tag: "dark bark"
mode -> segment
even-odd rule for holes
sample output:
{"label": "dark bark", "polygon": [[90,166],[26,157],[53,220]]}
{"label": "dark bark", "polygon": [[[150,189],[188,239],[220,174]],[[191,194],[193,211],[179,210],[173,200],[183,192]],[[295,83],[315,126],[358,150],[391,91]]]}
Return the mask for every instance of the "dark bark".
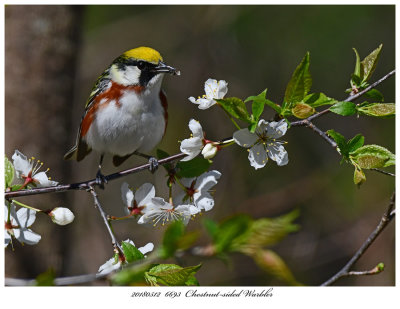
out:
{"label": "dark bark", "polygon": [[[5,9],[5,152],[10,159],[16,148],[29,157],[34,156],[44,162],[43,168],[51,168],[49,174],[56,181],[67,179],[70,171],[63,160],[63,155],[71,142],[75,133],[70,130],[71,109],[73,97],[73,88],[79,44],[82,6],[8,5]],[[37,246],[25,246],[22,250],[15,240],[16,251],[6,250],[6,273],[18,276],[35,276],[52,266],[61,275],[68,246],[68,229],[49,223],[49,217],[39,214],[32,229],[42,235],[42,239]],[[68,205],[68,196],[48,196],[37,199],[22,200],[26,203],[41,209],[50,209],[59,206],[72,208],[72,204]]]}

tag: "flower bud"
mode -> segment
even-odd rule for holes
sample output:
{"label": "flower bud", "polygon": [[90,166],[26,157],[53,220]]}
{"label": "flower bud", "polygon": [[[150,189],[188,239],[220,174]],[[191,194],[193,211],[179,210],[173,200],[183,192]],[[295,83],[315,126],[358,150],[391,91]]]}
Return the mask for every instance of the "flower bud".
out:
{"label": "flower bud", "polygon": [[292,112],[294,116],[300,119],[304,119],[310,116],[315,113],[315,109],[309,105],[305,103],[297,103],[293,109],[292,107]]}
{"label": "flower bud", "polygon": [[56,208],[54,208],[49,214],[53,222],[59,225],[66,225],[70,223],[74,220],[75,216],[74,215],[68,208],[58,207]]}
{"label": "flower bud", "polygon": [[207,143],[204,147],[202,151],[203,152],[201,152],[205,159],[210,159],[214,157],[218,151],[217,147],[211,143]]}

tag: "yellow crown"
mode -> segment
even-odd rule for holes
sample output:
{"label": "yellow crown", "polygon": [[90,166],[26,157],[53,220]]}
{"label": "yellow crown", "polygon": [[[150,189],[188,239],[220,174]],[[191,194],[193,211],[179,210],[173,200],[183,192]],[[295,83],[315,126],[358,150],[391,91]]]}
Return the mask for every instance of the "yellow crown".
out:
{"label": "yellow crown", "polygon": [[159,52],[149,47],[137,47],[139,48],[132,49],[123,53],[123,57],[139,59],[142,60],[156,64],[163,60],[162,57]]}

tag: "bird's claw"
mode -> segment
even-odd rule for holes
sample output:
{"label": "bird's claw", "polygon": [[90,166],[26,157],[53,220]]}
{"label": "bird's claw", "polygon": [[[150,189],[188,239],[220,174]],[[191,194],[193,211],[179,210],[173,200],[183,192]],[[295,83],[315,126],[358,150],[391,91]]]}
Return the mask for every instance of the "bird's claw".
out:
{"label": "bird's claw", "polygon": [[104,184],[107,184],[108,182],[106,178],[106,176],[101,173],[101,170],[97,170],[99,171],[96,174],[96,182],[102,190],[103,188],[104,190]]}
{"label": "bird's claw", "polygon": [[158,168],[159,164],[157,159],[154,157],[150,157],[148,162],[149,164],[149,170],[151,173],[155,173],[155,172]]}

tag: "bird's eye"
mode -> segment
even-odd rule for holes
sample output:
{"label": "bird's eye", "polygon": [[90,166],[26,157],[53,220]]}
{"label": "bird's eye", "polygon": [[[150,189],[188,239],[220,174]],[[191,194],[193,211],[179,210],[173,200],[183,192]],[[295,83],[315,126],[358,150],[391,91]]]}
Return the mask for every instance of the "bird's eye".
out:
{"label": "bird's eye", "polygon": [[140,61],[137,63],[137,67],[141,70],[144,70],[146,66],[146,63],[142,61]]}

